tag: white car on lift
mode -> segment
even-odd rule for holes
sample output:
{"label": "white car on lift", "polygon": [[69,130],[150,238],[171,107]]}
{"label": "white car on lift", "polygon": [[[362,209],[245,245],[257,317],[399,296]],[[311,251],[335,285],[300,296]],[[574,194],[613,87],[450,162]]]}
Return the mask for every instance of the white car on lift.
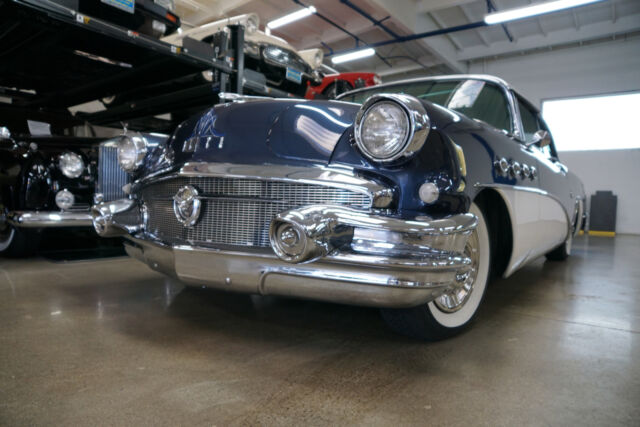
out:
{"label": "white car on lift", "polygon": [[194,28],[177,32],[161,40],[180,47],[186,37],[212,44],[218,56],[223,56],[227,48],[227,42],[229,34],[228,25],[242,25],[245,29],[245,67],[264,74],[269,85],[279,88],[287,92],[303,96],[305,95],[308,83],[315,85],[322,83],[319,69],[322,65],[324,57],[323,49],[310,49],[297,51],[284,39],[265,33],[259,29],[259,16],[254,13],[250,13],[216,21]]}

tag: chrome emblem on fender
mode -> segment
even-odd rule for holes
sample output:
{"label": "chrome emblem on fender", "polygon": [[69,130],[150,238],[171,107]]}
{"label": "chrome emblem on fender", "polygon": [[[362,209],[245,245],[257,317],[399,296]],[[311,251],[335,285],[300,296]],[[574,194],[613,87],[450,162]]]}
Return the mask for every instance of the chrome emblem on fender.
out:
{"label": "chrome emblem on fender", "polygon": [[181,187],[173,198],[173,208],[177,219],[186,227],[191,227],[195,225],[199,217],[201,209],[201,201],[199,198],[197,189],[192,186]]}

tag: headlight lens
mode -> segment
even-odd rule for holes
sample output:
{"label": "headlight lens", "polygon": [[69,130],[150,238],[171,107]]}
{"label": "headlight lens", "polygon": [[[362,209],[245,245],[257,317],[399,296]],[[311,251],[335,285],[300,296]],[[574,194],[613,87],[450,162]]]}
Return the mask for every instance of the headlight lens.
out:
{"label": "headlight lens", "polygon": [[81,156],[75,153],[71,152],[66,152],[60,155],[58,165],[61,171],[66,177],[71,178],[78,178],[83,173],[85,165],[83,160]]}
{"label": "headlight lens", "polygon": [[127,172],[133,172],[141,166],[147,153],[147,145],[145,140],[142,136],[136,135],[133,136],[125,135],[121,137],[117,147],[117,152],[118,162],[121,168]]}
{"label": "headlight lens", "polygon": [[421,102],[415,97],[397,94],[378,94],[370,97],[366,100],[357,115],[355,122],[355,138],[360,151],[368,158],[377,162],[391,162],[404,157],[409,157],[416,153],[424,144],[430,128],[430,120]]}
{"label": "headlight lens", "polygon": [[380,102],[375,104],[366,112],[361,125],[361,131],[360,135],[363,148],[369,156],[379,159],[384,159],[392,157],[401,150],[409,133],[410,124],[408,116],[400,106],[391,102]]}

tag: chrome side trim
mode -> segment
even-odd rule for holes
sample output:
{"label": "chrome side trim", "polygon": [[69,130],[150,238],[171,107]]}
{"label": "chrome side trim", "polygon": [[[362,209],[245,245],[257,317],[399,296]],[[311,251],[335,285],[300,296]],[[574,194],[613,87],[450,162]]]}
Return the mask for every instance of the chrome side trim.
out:
{"label": "chrome side trim", "polygon": [[88,211],[84,212],[49,211],[45,212],[39,211],[12,211],[7,214],[7,222],[15,227],[28,228],[61,227],[78,227],[91,226],[92,222],[92,216]]}
{"label": "chrome side trim", "polygon": [[[357,176],[351,168],[330,168],[321,166],[313,167],[297,167],[278,165],[246,165],[226,163],[217,163],[195,162],[186,164],[176,172],[167,174],[164,170],[136,181],[132,186],[132,193],[136,192],[144,185],[178,177],[216,177],[265,180],[317,185],[321,185],[336,188],[340,188],[371,196],[373,207],[386,207],[392,200],[388,193],[393,190],[380,183]],[[376,204],[377,196],[389,202],[385,205]]]}

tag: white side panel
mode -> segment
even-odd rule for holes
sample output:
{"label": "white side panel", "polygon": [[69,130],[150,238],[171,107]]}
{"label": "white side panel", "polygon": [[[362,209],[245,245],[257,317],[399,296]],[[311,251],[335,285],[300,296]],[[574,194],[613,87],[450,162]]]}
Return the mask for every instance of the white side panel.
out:
{"label": "white side panel", "polygon": [[528,261],[532,260],[554,248],[566,239],[568,231],[568,223],[567,216],[561,204],[545,192],[533,188],[500,186],[495,188],[502,196],[507,206],[512,223],[513,245],[511,257],[504,274],[504,278],[509,276]]}

